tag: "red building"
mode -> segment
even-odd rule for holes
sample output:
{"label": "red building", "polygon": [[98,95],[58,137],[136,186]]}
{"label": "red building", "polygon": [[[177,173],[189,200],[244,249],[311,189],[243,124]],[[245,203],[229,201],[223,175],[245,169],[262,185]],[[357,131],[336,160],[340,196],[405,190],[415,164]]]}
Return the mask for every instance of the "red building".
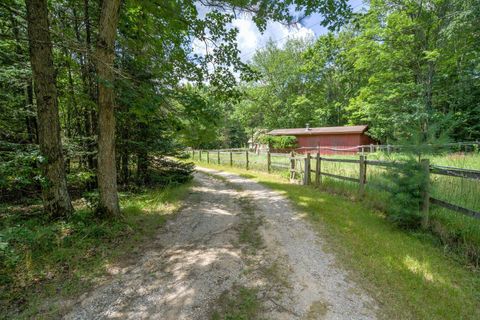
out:
{"label": "red building", "polygon": [[269,135],[280,136],[294,136],[297,138],[298,146],[297,152],[304,153],[315,153],[319,150],[321,154],[353,154],[361,151],[357,146],[373,144],[376,142],[366,134],[368,127],[367,125],[354,126],[326,127],[310,128],[307,124],[307,128],[281,129],[272,130],[268,133]]}

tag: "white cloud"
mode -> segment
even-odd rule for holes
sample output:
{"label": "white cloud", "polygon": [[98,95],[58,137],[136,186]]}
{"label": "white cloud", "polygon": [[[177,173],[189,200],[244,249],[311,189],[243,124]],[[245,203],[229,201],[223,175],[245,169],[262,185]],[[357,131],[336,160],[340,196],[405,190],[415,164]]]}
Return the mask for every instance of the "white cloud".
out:
{"label": "white cloud", "polygon": [[[286,43],[288,39],[298,38],[302,38],[306,39],[315,37],[315,32],[311,29],[298,24],[294,26],[287,26],[277,22],[268,22],[266,29],[263,33],[260,32],[255,24],[249,16],[245,16],[233,20],[229,27],[236,27],[239,31],[237,38],[238,48],[240,51],[240,56],[243,61],[247,61],[252,58],[256,50],[260,49],[266,46],[267,42],[271,40],[281,47]],[[193,53],[204,55],[206,51],[206,46],[201,40],[195,39],[192,44],[193,48]]]}
{"label": "white cloud", "polygon": [[232,26],[238,28],[239,32],[237,37],[238,47],[241,53],[240,55],[243,61],[247,61],[252,58],[256,50],[264,47],[271,38],[277,45],[281,47],[286,43],[288,39],[299,38],[313,38],[315,35],[313,30],[300,25],[290,27],[277,22],[268,22],[266,29],[263,33],[260,32],[253,21],[249,17],[236,19],[232,22]]}

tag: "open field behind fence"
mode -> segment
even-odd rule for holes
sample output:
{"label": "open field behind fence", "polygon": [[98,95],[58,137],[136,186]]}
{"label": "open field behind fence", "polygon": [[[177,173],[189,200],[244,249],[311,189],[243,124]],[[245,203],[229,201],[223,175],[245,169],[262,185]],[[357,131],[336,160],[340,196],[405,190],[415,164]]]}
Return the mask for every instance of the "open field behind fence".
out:
{"label": "open field behind fence", "polygon": [[[324,179],[336,179],[359,185],[357,190],[361,193],[371,189],[389,190],[389,183],[386,174],[390,168],[402,165],[401,157],[391,157],[387,160],[379,160],[386,157],[381,155],[357,156],[327,157],[314,154],[301,154],[257,153],[244,150],[227,151],[219,150],[212,151],[191,151],[192,159],[209,163],[234,166],[248,169],[289,174],[292,181],[296,181],[305,184],[313,184],[320,185]],[[480,170],[465,168],[465,164],[475,166],[480,164],[480,156],[477,152],[469,155],[448,155],[427,160],[427,165],[430,177],[430,186],[428,196],[432,198],[434,204],[480,219]]]}
{"label": "open field behind fence", "polygon": [[[387,154],[380,152],[361,155],[321,156],[316,154],[276,153],[263,152],[257,153],[246,150],[196,150],[189,153],[193,160],[207,163],[224,165],[279,174],[290,179],[292,183],[308,184],[346,194],[358,196],[374,203],[376,207],[387,208],[390,189],[393,183],[388,174],[393,167],[402,165],[402,159],[406,158],[401,154]],[[472,152],[452,153],[434,156],[424,161],[424,168],[428,171],[429,177],[428,190],[422,190],[423,199],[422,212],[431,229],[447,242],[454,238],[456,242],[461,242],[470,260],[474,257],[475,263],[479,265],[480,246],[480,154],[475,150]]]}

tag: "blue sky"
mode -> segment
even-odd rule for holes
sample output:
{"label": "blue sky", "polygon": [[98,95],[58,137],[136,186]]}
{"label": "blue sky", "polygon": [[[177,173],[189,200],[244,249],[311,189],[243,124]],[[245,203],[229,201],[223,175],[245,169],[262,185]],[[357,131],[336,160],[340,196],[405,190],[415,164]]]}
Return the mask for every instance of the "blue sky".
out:
{"label": "blue sky", "polygon": [[[312,30],[316,36],[322,35],[328,31],[327,28],[321,26],[320,23],[321,19],[321,15],[317,14],[316,14],[307,18],[302,21],[303,26]],[[365,8],[364,0],[350,0],[349,3],[351,7],[352,7],[354,12],[358,12]]]}
{"label": "blue sky", "polygon": [[[246,15],[239,17],[232,22],[232,27],[238,28],[239,32],[237,38],[238,47],[241,53],[240,56],[243,61],[247,61],[252,58],[256,50],[263,48],[269,40],[273,40],[277,45],[282,46],[291,38],[306,38],[313,39],[327,32],[327,28],[320,26],[321,17],[318,13],[304,19],[302,23],[295,26],[288,27],[278,22],[269,22],[265,31],[261,33],[252,20],[250,16]],[[363,0],[350,0],[349,2],[355,13],[366,7]],[[203,43],[194,41],[193,48],[194,52],[202,55],[206,51]],[[199,5],[198,8],[201,15],[207,11]]]}

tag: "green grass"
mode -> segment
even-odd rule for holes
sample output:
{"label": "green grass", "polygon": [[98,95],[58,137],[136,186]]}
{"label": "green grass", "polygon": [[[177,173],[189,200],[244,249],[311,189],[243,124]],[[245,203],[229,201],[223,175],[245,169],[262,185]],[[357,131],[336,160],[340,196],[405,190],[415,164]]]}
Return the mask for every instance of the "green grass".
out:
{"label": "green grass", "polygon": [[242,215],[240,216],[239,233],[239,239],[240,243],[247,245],[247,249],[249,253],[254,254],[258,248],[260,248],[263,244],[263,240],[258,230],[263,221],[259,217],[255,216],[254,207],[252,200],[248,197],[244,196],[240,198],[239,197],[238,202],[242,209]]}
{"label": "green grass", "polygon": [[99,219],[84,205],[80,204],[75,213],[68,221],[51,222],[44,219],[40,206],[29,206],[21,205],[0,207],[0,310],[0,318],[57,318],[62,312],[58,302],[67,301],[74,298],[96,283],[103,276],[107,275],[108,268],[140,249],[146,239],[152,236],[171,214],[178,210],[191,185],[187,184],[161,189],[147,189],[138,193],[120,193],[122,212],[120,219],[111,220]]}
{"label": "green grass", "polygon": [[467,153],[453,153],[434,156],[431,160],[432,163],[438,165],[455,167],[473,169],[480,170],[480,154],[477,150],[477,152]]}
{"label": "green grass", "polygon": [[[460,152],[454,153],[445,152],[437,155],[425,156],[430,159],[432,164],[444,166],[448,166],[460,168],[480,170],[480,152],[476,151],[471,152]],[[250,152],[249,157],[250,167],[253,169],[266,170],[267,157],[265,153],[257,154]],[[383,152],[376,152],[374,153],[366,153],[367,158],[371,160],[391,160],[391,161],[404,159],[405,155],[396,153],[387,154]],[[288,166],[289,164],[288,154],[272,154],[271,160],[273,165],[284,166]],[[235,166],[244,167],[246,158],[244,150],[237,152],[233,152],[233,162]],[[220,152],[220,164],[229,166],[230,160],[229,152]],[[218,164],[217,152],[210,152],[209,158],[210,164]],[[360,155],[328,155],[325,157],[333,157],[354,159],[358,159]],[[207,159],[205,151],[202,156],[202,162],[206,162]],[[195,154],[195,161],[198,161],[198,151]],[[312,159],[314,159],[314,155],[312,155]]]}
{"label": "green grass", "polygon": [[473,270],[458,262],[451,255],[446,254],[436,238],[427,233],[419,232],[408,232],[398,229],[386,220],[382,212],[373,209],[364,203],[352,201],[344,197],[323,192],[311,187],[290,184],[279,176],[216,165],[208,165],[209,167],[236,172],[283,193],[297,205],[321,236],[326,239],[328,249],[335,253],[340,264],[350,271],[350,276],[363,286],[379,303],[383,317],[398,319],[480,319],[480,276],[477,270]]}
{"label": "green grass", "polygon": [[257,297],[257,290],[254,288],[249,288],[237,285],[230,290],[223,293],[217,301],[216,308],[211,317],[212,320],[244,320],[257,319],[258,314],[262,306],[260,301]]}

